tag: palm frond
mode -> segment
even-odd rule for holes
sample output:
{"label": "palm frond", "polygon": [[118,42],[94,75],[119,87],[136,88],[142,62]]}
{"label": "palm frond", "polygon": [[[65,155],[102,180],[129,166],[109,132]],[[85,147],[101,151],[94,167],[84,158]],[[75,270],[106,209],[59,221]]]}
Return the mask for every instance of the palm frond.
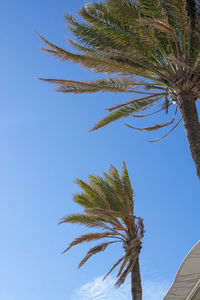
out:
{"label": "palm frond", "polygon": [[108,275],[110,275],[111,272],[123,261],[126,256],[125,254],[124,256],[123,256],[119,259],[117,261],[112,267],[106,275],[104,276],[103,280],[105,280],[106,279]]}
{"label": "palm frond", "polygon": [[132,129],[138,130],[141,131],[154,131],[165,127],[170,125],[174,122],[176,117],[177,111],[178,108],[177,107],[174,115],[171,121],[161,124],[157,124],[153,126],[148,127],[140,128],[135,127],[128,124],[124,124],[128,127]]}
{"label": "palm frond", "polygon": [[126,190],[117,170],[113,165],[112,165],[111,164],[109,173],[112,179],[112,185],[115,191],[117,198],[118,198],[120,203],[122,203],[123,207],[125,207],[125,210],[128,215],[132,214],[133,210],[132,200],[132,196],[131,199],[128,194],[127,196]]}
{"label": "palm frond", "polygon": [[[148,117],[152,115],[156,114],[164,110],[166,111],[166,109],[165,104],[158,110],[154,111],[154,112],[141,115],[142,114],[137,115],[139,114],[135,115],[132,115],[132,117],[137,118],[141,118]],[[169,103],[168,106],[168,108],[173,104],[171,103]]]}
{"label": "palm frond", "polygon": [[113,211],[109,210],[102,209],[96,208],[90,208],[92,209],[88,209],[85,211],[89,214],[95,215],[100,217],[108,222],[108,221],[112,224],[118,229],[127,232],[126,228],[123,225],[119,220],[120,217],[123,216],[123,211],[121,214],[118,212]]}
{"label": "palm frond", "polygon": [[124,92],[131,93],[148,94],[153,95],[152,93],[135,91],[135,88],[146,87],[146,83],[142,82],[143,81],[134,80],[130,78],[124,77],[116,78],[118,77],[110,77],[107,79],[105,78],[94,81],[84,81],[86,82],[80,81],[71,80],[57,79],[51,79],[39,78],[39,81],[40,80],[55,84],[57,86],[58,86],[57,90],[58,92],[69,93],[73,93],[77,94],[84,93],[93,93],[101,91],[102,92]]}
{"label": "palm frond", "polygon": [[69,244],[69,246],[62,252],[64,253],[66,252],[74,246],[84,242],[88,242],[104,238],[108,238],[115,237],[118,235],[112,232],[105,232],[103,233],[90,233],[82,235],[77,238]]}
{"label": "palm frond", "polygon": [[123,186],[127,196],[128,196],[129,201],[131,208],[131,212],[130,210],[131,214],[134,210],[134,204],[133,199],[134,193],[131,183],[128,172],[125,162],[123,160],[123,165],[122,178],[121,176],[122,180]]}
{"label": "palm frond", "polygon": [[108,209],[110,208],[109,202],[107,201],[105,197],[102,197],[102,194],[98,193],[98,190],[96,190],[90,185],[83,181],[79,179],[76,179],[76,183],[82,188],[87,196],[90,200],[90,202],[93,202],[95,207],[98,207]]}
{"label": "palm frond", "polygon": [[106,178],[101,177],[99,176],[89,175],[89,183],[99,189],[99,190],[104,196],[107,200],[109,202],[110,208],[113,211],[121,211],[121,209],[122,207],[117,198],[114,191],[113,190],[111,185]]}
{"label": "palm frond", "polygon": [[160,18],[164,13],[162,5],[162,2],[158,0],[139,0],[139,5],[143,14],[144,15],[149,18]]}
{"label": "palm frond", "polygon": [[118,279],[115,284],[116,287],[120,287],[124,282],[126,280],[127,276],[132,270],[134,267],[136,261],[136,257],[135,260],[131,262],[130,260],[126,268]]}
{"label": "palm frond", "polygon": [[126,255],[121,265],[117,274],[117,277],[119,277],[123,271],[125,267],[129,261],[130,258],[127,254],[126,252]]}
{"label": "palm frond", "polygon": [[[118,287],[123,284],[127,276],[133,269],[135,265],[137,259],[138,259],[141,248],[141,242],[140,238],[136,238],[132,240],[131,243],[126,251],[126,256],[123,262],[117,275],[118,279],[115,285]],[[124,271],[124,269],[125,265],[126,267]]]}
{"label": "palm frond", "polygon": [[[146,101],[150,99],[151,100],[156,100],[153,102],[157,101],[156,102],[160,100],[165,93],[153,93],[149,96],[147,96],[137,99],[132,99],[127,102],[123,103],[124,104],[119,104],[112,107],[105,109],[108,110],[110,112],[117,109],[121,107],[125,107],[131,104],[137,103],[142,101]],[[157,99],[154,99],[155,98]]]}
{"label": "palm frond", "polygon": [[161,98],[162,97],[156,97],[158,98],[151,97],[151,98],[146,100],[142,100],[138,99],[137,101],[132,100],[130,104],[123,104],[123,107],[118,109],[115,110],[117,111],[112,112],[107,116],[98,122],[90,131],[92,131],[100,128],[112,122],[131,115],[137,112],[150,108],[154,103],[158,102]]}
{"label": "palm frond", "polygon": [[151,143],[160,141],[166,137],[179,125],[182,120],[181,119],[172,127],[173,128],[169,130],[166,134],[159,138],[154,140],[149,141],[147,141]]}
{"label": "palm frond", "polygon": [[84,265],[87,260],[92,256],[95,254],[100,253],[98,252],[103,252],[107,247],[109,245],[116,242],[117,241],[111,241],[113,242],[108,242],[102,243],[99,245],[92,248],[88,251],[86,255],[81,261],[79,264],[78,268],[79,268]]}
{"label": "palm frond", "polygon": [[105,224],[103,222],[102,218],[100,218],[95,215],[90,215],[86,214],[82,213],[84,214],[75,214],[69,215],[61,219],[61,220],[58,225],[66,223],[77,224],[84,225],[90,228],[90,227],[99,228],[97,227],[104,229],[109,229],[109,227]]}
{"label": "palm frond", "polygon": [[[117,73],[125,75],[136,74],[140,76],[144,75],[147,71],[145,69],[141,69],[137,66],[131,65],[125,62],[121,62],[118,60],[114,58],[104,57],[92,54],[88,55],[84,55],[76,54],[70,52],[62,48],[57,46],[50,42],[46,39],[44,37],[40,36],[40,37],[43,41],[49,48],[42,48],[40,49],[53,55],[57,58],[61,59],[63,61],[71,61],[75,63],[78,63],[97,72]],[[147,78],[153,79],[152,77],[147,74],[146,75]]]}

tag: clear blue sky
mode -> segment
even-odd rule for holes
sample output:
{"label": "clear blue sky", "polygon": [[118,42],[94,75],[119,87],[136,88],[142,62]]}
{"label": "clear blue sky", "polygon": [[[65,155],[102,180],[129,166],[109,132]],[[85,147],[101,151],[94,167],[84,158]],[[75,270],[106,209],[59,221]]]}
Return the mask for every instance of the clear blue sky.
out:
{"label": "clear blue sky", "polygon": [[[77,177],[86,180],[89,173],[100,175],[112,163],[119,169],[125,159],[136,193],[136,214],[144,218],[146,232],[141,256],[142,274],[145,284],[145,293],[152,293],[151,286],[164,291],[172,281],[179,265],[190,249],[199,239],[200,217],[200,186],[190,154],[184,130],[182,125],[167,138],[160,143],[150,144],[146,140],[159,136],[159,131],[152,135],[135,132],[123,126],[124,120],[92,133],[87,132],[95,122],[105,115],[104,109],[112,104],[121,102],[127,99],[126,95],[105,94],[75,95],[66,95],[55,92],[52,86],[38,80],[37,77],[51,77],[71,79],[90,79],[99,77],[77,65],[61,62],[42,52],[38,48],[43,45],[34,31],[41,33],[51,41],[69,49],[65,39],[70,33],[65,29],[63,16],[65,11],[73,13],[84,4],[82,0],[66,1],[29,1],[2,1],[0,13],[1,36],[0,75],[1,88],[0,109],[0,229],[1,244],[0,249],[0,300],[24,300],[113,299],[114,294],[116,300],[122,292],[124,299],[128,299],[123,291],[127,286],[106,296],[92,294],[101,285],[98,278],[106,272],[121,252],[120,248],[114,246],[86,264],[81,270],[77,271],[77,265],[89,245],[76,247],[64,256],[60,254],[71,240],[84,231],[83,227],[67,225],[57,226],[59,219],[67,213],[78,211],[79,207],[72,202],[72,195],[79,190],[73,180]],[[141,120],[138,126],[153,124],[151,120]],[[104,285],[105,290],[111,287],[113,276]],[[91,296],[84,294],[85,290],[91,291]],[[129,119],[130,125],[135,120]],[[163,112],[162,120],[166,119]],[[150,294],[145,298],[150,300]]]}

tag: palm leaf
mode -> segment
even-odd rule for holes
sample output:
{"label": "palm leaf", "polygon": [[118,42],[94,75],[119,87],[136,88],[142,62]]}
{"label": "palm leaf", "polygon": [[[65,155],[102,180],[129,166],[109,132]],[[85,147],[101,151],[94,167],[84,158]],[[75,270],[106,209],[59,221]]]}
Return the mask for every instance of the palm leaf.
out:
{"label": "palm leaf", "polygon": [[109,271],[104,277],[103,280],[105,280],[108,275],[121,263],[126,256],[125,254],[124,256],[123,256],[119,259],[118,260],[112,267]]}
{"label": "palm leaf", "polygon": [[134,210],[133,196],[134,194],[130,179],[129,177],[127,168],[125,163],[123,160],[123,168],[122,177],[122,181],[124,188],[125,191],[128,197],[131,208],[131,212],[135,211]]}
{"label": "palm leaf", "polygon": [[69,244],[69,246],[62,252],[64,253],[66,252],[74,246],[84,242],[88,242],[100,239],[109,237],[109,238],[117,236],[118,235],[112,232],[105,232],[103,233],[91,233],[82,235],[77,238]]}
{"label": "palm leaf", "polygon": [[115,284],[116,287],[120,287],[124,282],[127,277],[127,276],[132,270],[133,269],[137,258],[134,259],[136,260],[130,261],[129,262],[126,268],[123,272],[118,279]]}
{"label": "palm leaf", "polygon": [[94,215],[80,214],[71,214],[73,215],[69,215],[61,219],[62,220],[58,223],[61,224],[68,223],[75,224],[79,224],[84,225],[90,228],[91,227],[99,228],[108,229],[108,227],[105,223],[104,225],[102,218],[100,218]]}
{"label": "palm leaf", "polygon": [[76,194],[73,196],[73,200],[77,203],[85,208],[89,208],[94,207],[94,202],[92,201],[91,200],[86,194],[87,193],[78,193],[80,194]]}
{"label": "palm leaf", "polygon": [[130,199],[126,193],[126,191],[124,188],[123,182],[122,182],[118,172],[116,168],[115,167],[111,165],[110,167],[110,171],[109,172],[112,178],[112,185],[115,191],[116,195],[119,200],[123,205],[124,209],[125,207],[126,214],[130,215],[132,212],[132,208],[133,208],[130,202]]}
{"label": "palm leaf", "polygon": [[142,110],[144,110],[151,107],[154,103],[160,100],[160,96],[159,98],[153,99],[141,100],[137,100],[137,101],[133,103],[128,105],[124,103],[124,107],[120,108],[117,110],[111,113],[106,117],[99,121],[90,131],[92,131],[100,128],[112,122],[131,115]]}
{"label": "palm leaf", "polygon": [[[86,55],[74,54],[62,48],[55,45],[44,38],[44,37],[40,36],[40,37],[45,43],[49,48],[41,48],[41,51],[42,50],[49,53],[62,60],[63,61],[71,61],[77,63],[79,63],[85,67],[89,68],[95,71],[95,72],[120,73],[126,75],[134,74],[141,75],[145,73],[146,73],[146,71],[137,69],[135,66],[131,66],[127,63],[121,63],[121,62],[111,58],[98,56],[90,54],[91,55]],[[151,78],[152,77],[147,75],[147,77]]]}
{"label": "palm leaf", "polygon": [[99,176],[97,176],[89,175],[89,181],[90,185],[94,186],[99,189],[99,190],[104,196],[107,200],[109,202],[110,208],[113,211],[121,211],[121,209],[122,207],[117,198],[111,184],[105,179]]}
{"label": "palm leaf", "polygon": [[166,137],[179,125],[182,120],[181,119],[172,127],[173,128],[169,130],[166,134],[159,138],[154,140],[149,141],[147,141],[151,143],[155,142],[160,141]]}
{"label": "palm leaf", "polygon": [[[148,86],[148,85],[142,81],[137,80],[126,77],[119,77],[121,78],[114,77],[110,77],[107,79],[105,78],[94,81],[84,81],[86,82],[80,81],[71,80],[55,79],[51,79],[39,78],[40,80],[55,84],[57,86],[58,86],[57,90],[58,92],[69,93],[73,93],[77,94],[82,93],[92,93],[101,91],[102,92],[121,92],[134,93],[149,94],[148,92],[139,92],[134,89],[137,88],[144,87]],[[150,95],[154,95],[151,92]]]}
{"label": "palm leaf", "polygon": [[111,208],[110,207],[109,203],[104,196],[103,198],[102,195],[98,193],[98,191],[91,187],[92,186],[79,179],[76,179],[76,183],[82,188],[87,196],[90,200],[90,202],[94,202],[95,207],[98,207],[107,209]]}
{"label": "palm leaf", "polygon": [[95,254],[100,253],[98,252],[103,252],[107,247],[110,244],[114,243],[114,241],[110,242],[101,243],[100,245],[99,245],[92,248],[88,251],[86,255],[81,261],[79,264],[78,268],[79,268],[85,264],[85,263],[89,258]]}
{"label": "palm leaf", "polygon": [[98,208],[91,208],[86,210],[87,213],[90,214],[98,216],[108,221],[115,226],[120,229],[125,231],[126,233],[126,230],[124,226],[122,224],[118,219],[118,217],[123,216],[123,212],[121,213],[109,210],[102,209]]}
{"label": "palm leaf", "polygon": [[149,127],[140,128],[134,127],[128,124],[124,124],[128,127],[132,129],[138,130],[141,131],[154,131],[170,125],[174,122],[176,117],[177,111],[178,108],[177,107],[174,115],[171,121],[169,122],[168,122],[161,124],[157,124],[153,126]]}

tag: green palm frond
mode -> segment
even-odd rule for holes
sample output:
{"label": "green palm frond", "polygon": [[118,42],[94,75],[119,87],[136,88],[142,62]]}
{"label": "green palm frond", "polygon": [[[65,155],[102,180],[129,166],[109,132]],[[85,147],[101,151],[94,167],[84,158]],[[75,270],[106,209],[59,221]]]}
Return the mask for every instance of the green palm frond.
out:
{"label": "green palm frond", "polygon": [[101,196],[103,195],[101,194],[90,185],[79,179],[76,179],[76,183],[82,188],[87,196],[90,200],[90,202],[93,202],[95,207],[103,208],[108,209],[110,208],[109,202],[107,201],[105,197]]}
{"label": "green palm frond", "polygon": [[131,182],[129,177],[127,168],[125,162],[123,162],[123,167],[122,178],[122,182],[126,193],[129,199],[129,202],[131,207],[132,213],[134,210],[133,204],[134,205],[133,199],[134,193],[133,189],[131,185]]}
{"label": "green palm frond", "polygon": [[91,227],[99,228],[104,229],[109,229],[109,228],[104,222],[103,224],[103,219],[96,216],[85,214],[73,214],[68,216],[67,216],[61,219],[62,220],[58,223],[60,224],[69,223],[74,224],[78,224],[86,226],[90,228]]}
{"label": "green palm frond", "polygon": [[49,48],[42,48],[40,49],[53,55],[57,58],[62,60],[63,61],[70,61],[76,63],[78,63],[85,67],[89,68],[97,72],[117,73],[125,75],[135,74],[141,76],[145,74],[147,78],[152,79],[154,78],[150,75],[149,76],[147,70],[143,67],[138,66],[133,64],[131,65],[127,63],[129,62],[122,62],[114,57],[113,58],[109,57],[94,55],[95,54],[86,55],[74,54],[66,50],[51,43],[44,38],[45,37],[40,36],[41,38]]}
{"label": "green palm frond", "polygon": [[[57,79],[50,79],[38,78],[41,80],[51,83],[55,84],[59,88],[57,90],[58,92],[69,93],[73,93],[77,94],[82,93],[93,93],[101,91],[102,92],[121,92],[134,93],[149,94],[148,92],[138,92],[137,89],[141,87],[148,88],[149,85],[142,81],[125,77],[119,77],[121,78],[114,77],[110,77],[107,79],[105,78],[94,81],[84,81],[86,82],[78,81],[67,80]],[[155,86],[156,88],[160,88],[159,86]]]}
{"label": "green palm frond", "polygon": [[124,185],[121,178],[120,178],[119,174],[117,170],[114,166],[111,165],[110,168],[110,173],[112,180],[112,185],[114,189],[117,196],[117,197],[122,204],[125,209],[126,213],[128,212],[128,215],[131,215],[133,211],[132,202],[133,204],[133,198],[130,199],[125,190]]}
{"label": "green palm frond", "polygon": [[94,202],[90,200],[86,194],[84,193],[79,193],[81,194],[76,194],[73,196],[73,200],[77,203],[85,208],[90,208],[94,207]]}
{"label": "green palm frond", "polygon": [[101,177],[99,176],[89,175],[89,182],[91,186],[99,187],[98,188],[101,193],[102,193],[109,203],[110,207],[112,211],[121,211],[122,207],[117,198],[116,197],[115,193],[112,188],[112,187],[106,178]]}
{"label": "green palm frond", "polygon": [[112,112],[107,116],[98,122],[91,130],[92,131],[100,128],[112,122],[129,116],[137,112],[148,109],[149,108],[155,103],[159,101],[161,98],[160,96],[155,98],[152,96],[151,98],[146,100],[142,100],[138,99],[137,101],[133,100],[131,100],[131,102],[128,106],[127,104],[119,105],[123,107],[115,110],[117,111]]}

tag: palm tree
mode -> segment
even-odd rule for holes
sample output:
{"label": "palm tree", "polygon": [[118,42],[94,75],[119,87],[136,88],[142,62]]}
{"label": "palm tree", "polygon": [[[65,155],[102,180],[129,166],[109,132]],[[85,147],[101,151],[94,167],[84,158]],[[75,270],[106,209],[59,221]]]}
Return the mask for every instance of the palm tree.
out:
{"label": "palm tree", "polygon": [[101,231],[89,233],[80,236],[70,243],[68,247],[64,252],[66,252],[74,246],[84,242],[95,241],[101,239],[108,239],[90,249],[80,263],[79,268],[93,255],[103,251],[110,245],[114,243],[121,242],[124,250],[124,254],[112,267],[109,272],[105,275],[104,279],[119,265],[121,264],[117,276],[116,286],[123,284],[128,274],[131,273],[131,285],[132,299],[137,300],[142,300],[142,291],[139,261],[139,256],[142,246],[142,239],[144,235],[144,231],[143,220],[134,216],[134,194],[125,163],[123,163],[123,169],[122,176],[120,177],[117,170],[111,164],[109,173],[104,173],[104,177],[89,175],[89,184],[79,179],[75,180],[81,188],[83,192],[75,194],[73,200],[84,208],[84,212],[76,214],[69,215],[63,218],[60,222],[60,224],[67,223],[80,224],[90,228],[100,229]]}
{"label": "palm tree", "polygon": [[[181,117],[165,135],[157,140],[164,138],[182,121],[187,135],[192,157],[196,166],[197,173],[200,179],[200,126],[196,104],[200,97],[200,2],[196,0],[103,0],[85,4],[83,8],[79,10],[79,20],[70,15],[66,16],[68,27],[77,40],[68,40],[80,53],[74,54],[51,43],[41,36],[47,47],[41,49],[64,61],[72,61],[97,72],[106,73],[107,77],[93,81],[75,81],[60,79],[42,79],[58,86],[58,91],[65,93],[91,93],[100,91],[105,92],[114,92],[134,94],[127,102],[108,108],[109,114],[95,125],[92,130],[102,127],[113,121],[130,116],[139,117],[149,116],[164,110],[168,113],[168,108],[174,112],[174,117],[169,122],[149,127],[139,128],[126,124],[130,128],[146,131],[153,131],[171,125],[175,120],[179,109]],[[140,111],[146,110],[161,103],[160,108],[143,115],[134,114]]]}

